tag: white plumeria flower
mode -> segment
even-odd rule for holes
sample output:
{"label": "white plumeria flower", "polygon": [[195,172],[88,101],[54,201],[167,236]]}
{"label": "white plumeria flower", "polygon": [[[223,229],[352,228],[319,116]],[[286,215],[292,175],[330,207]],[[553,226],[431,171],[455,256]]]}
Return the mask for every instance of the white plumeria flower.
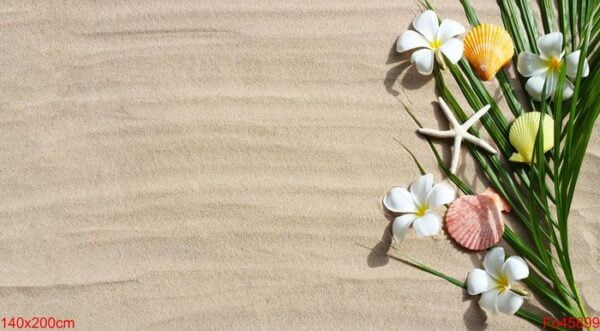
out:
{"label": "white plumeria flower", "polygon": [[437,207],[452,202],[455,198],[455,190],[447,184],[439,183],[434,185],[432,174],[427,174],[422,176],[410,185],[410,192],[404,188],[396,187],[391,188],[385,197],[383,201],[384,206],[390,211],[396,213],[404,213],[404,215],[395,218],[392,226],[393,238],[396,243],[402,242],[411,223],[419,237],[436,235],[440,230],[442,225],[441,217],[433,210]]}
{"label": "white plumeria flower", "polygon": [[494,314],[500,312],[511,315],[518,311],[524,301],[523,297],[515,293],[511,288],[513,282],[526,278],[529,274],[529,268],[523,259],[518,256],[512,256],[505,260],[505,253],[503,247],[496,247],[488,251],[484,259],[484,270],[476,268],[469,273],[467,279],[467,290],[470,295],[475,295],[482,294],[478,304],[487,312]]}
{"label": "white plumeria flower", "polygon": [[411,57],[411,62],[416,64],[417,70],[424,75],[428,75],[432,73],[434,65],[434,57],[443,65],[443,61],[440,52],[444,54],[452,64],[456,64],[462,56],[464,47],[463,41],[455,37],[465,32],[465,28],[459,23],[453,20],[448,19],[442,20],[441,25],[435,12],[431,10],[427,10],[413,20],[413,25],[416,31],[409,30],[402,33],[397,40],[396,49],[398,53],[417,48],[423,48],[414,52]]}
{"label": "white plumeria flower", "polygon": [[[537,42],[538,48],[540,55],[528,52],[523,52],[519,54],[517,68],[520,74],[526,77],[530,77],[526,83],[525,90],[536,100],[541,101],[543,88],[546,80],[548,80],[546,91],[546,98],[553,97],[558,84],[559,77],[562,67],[566,61],[566,76],[573,79],[576,78],[581,52],[578,50],[565,56],[565,52],[563,49],[563,35],[559,32],[553,32],[539,38]],[[572,96],[574,87],[573,83],[566,78],[563,87],[563,100],[569,99]],[[589,75],[589,65],[587,59],[584,59],[582,76],[585,77]]]}

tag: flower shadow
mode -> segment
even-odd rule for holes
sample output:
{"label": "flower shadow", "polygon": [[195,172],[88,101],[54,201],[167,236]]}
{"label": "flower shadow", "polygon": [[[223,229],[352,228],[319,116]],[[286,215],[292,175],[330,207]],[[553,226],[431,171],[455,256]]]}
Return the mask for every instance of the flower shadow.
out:
{"label": "flower shadow", "polygon": [[400,91],[396,88],[396,83],[402,76],[401,85],[402,87],[410,90],[415,90],[421,88],[434,77],[431,75],[423,75],[418,72],[415,66],[411,63],[410,58],[412,52],[408,51],[400,54],[396,52],[395,41],[389,52],[386,64],[397,64],[389,69],[384,80],[384,84],[387,92],[395,97],[399,95]]}
{"label": "flower shadow", "polygon": [[463,315],[463,320],[466,330],[483,330],[487,328],[487,316],[485,312],[479,307],[478,301],[478,297],[469,295],[466,290],[463,290],[463,296],[462,301],[470,301],[469,307],[466,310]]}
{"label": "flower shadow", "polygon": [[371,249],[367,257],[367,263],[369,267],[374,268],[385,266],[389,262],[389,258],[387,254],[389,250],[391,245],[392,229],[392,223],[395,217],[395,216],[386,210],[383,206],[382,199],[380,202],[380,208],[388,220],[388,224],[383,232],[381,240]]}

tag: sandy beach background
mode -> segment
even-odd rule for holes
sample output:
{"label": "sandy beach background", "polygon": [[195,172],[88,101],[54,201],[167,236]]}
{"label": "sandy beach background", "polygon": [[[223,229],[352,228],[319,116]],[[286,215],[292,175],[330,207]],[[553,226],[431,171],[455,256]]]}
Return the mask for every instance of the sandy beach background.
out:
{"label": "sandy beach background", "polygon": [[[380,198],[391,185],[408,185],[419,173],[397,141],[407,144],[438,180],[442,179],[425,142],[415,134],[415,126],[401,106],[401,99],[409,102],[425,125],[438,128],[446,125],[435,103],[434,84],[392,51],[395,40],[418,13],[416,1],[284,1],[252,0],[216,1],[17,1],[3,1],[0,11],[0,311],[3,316],[47,316],[75,320],[79,329],[429,329],[533,329],[531,325],[511,316],[486,317],[475,301],[453,285],[385,257],[388,221],[380,205]],[[591,143],[572,212],[572,248],[576,274],[593,316],[600,316],[600,264],[598,215],[600,211],[600,139],[597,133]],[[445,235],[419,241],[412,232],[403,245],[407,252],[461,280],[481,257],[458,250]],[[458,1],[433,1],[439,12],[467,25]],[[485,186],[465,151],[460,175],[482,191]],[[473,1],[482,21],[501,22],[494,1]],[[449,144],[438,144],[449,160]]]}

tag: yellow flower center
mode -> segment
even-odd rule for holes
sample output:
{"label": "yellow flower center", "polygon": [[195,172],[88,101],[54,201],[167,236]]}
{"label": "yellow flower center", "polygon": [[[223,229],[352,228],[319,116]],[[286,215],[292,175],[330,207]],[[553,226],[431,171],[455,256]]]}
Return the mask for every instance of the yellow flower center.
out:
{"label": "yellow flower center", "polygon": [[555,57],[551,57],[546,63],[549,69],[554,72],[560,72],[562,65],[562,61],[559,59]]}
{"label": "yellow flower center", "polygon": [[442,41],[439,39],[435,39],[435,40],[430,42],[430,46],[432,50],[435,50],[442,46]]}
{"label": "yellow flower center", "polygon": [[497,280],[497,288],[499,291],[501,293],[506,290],[510,289],[510,283],[507,277],[503,275]]}
{"label": "yellow flower center", "polygon": [[420,205],[417,210],[416,215],[420,217],[424,216],[429,208],[428,204],[427,203],[423,203],[425,204]]}

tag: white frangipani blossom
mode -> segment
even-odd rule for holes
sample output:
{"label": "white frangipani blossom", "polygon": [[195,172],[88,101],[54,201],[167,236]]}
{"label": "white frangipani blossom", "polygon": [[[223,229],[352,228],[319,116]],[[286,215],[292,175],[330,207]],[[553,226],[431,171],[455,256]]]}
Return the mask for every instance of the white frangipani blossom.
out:
{"label": "white frangipani blossom", "polygon": [[434,57],[442,64],[441,53],[445,55],[451,63],[455,64],[459,61],[463,53],[464,45],[462,41],[455,37],[465,32],[465,28],[459,23],[453,20],[448,19],[442,20],[441,25],[435,12],[431,10],[427,10],[414,19],[412,24],[416,31],[409,30],[402,33],[397,40],[396,48],[397,52],[402,52],[418,48],[421,48],[414,52],[411,57],[411,62],[416,64],[417,70],[424,75],[428,75],[432,73],[434,65]]}
{"label": "white frangipani blossom", "polygon": [[[546,80],[548,81],[545,94],[546,98],[553,97],[558,84],[559,77],[563,66],[566,64],[566,76],[572,79],[576,78],[581,52],[578,50],[565,56],[565,52],[563,49],[563,35],[559,32],[553,32],[539,38],[537,42],[538,48],[540,55],[528,52],[523,52],[519,54],[517,68],[520,74],[526,77],[532,77],[527,80],[525,88],[530,95],[536,100],[541,101],[544,85]],[[569,99],[573,95],[574,84],[566,78],[563,87],[563,100]],[[589,75],[589,65],[587,59],[584,60],[582,76],[585,77]]]}
{"label": "white frangipani blossom", "polygon": [[386,195],[383,201],[384,206],[391,212],[405,214],[395,218],[392,226],[393,238],[396,243],[402,242],[411,223],[419,237],[436,235],[440,230],[442,225],[441,217],[433,210],[437,207],[452,202],[455,198],[455,190],[447,184],[439,183],[434,185],[432,174],[427,174],[422,176],[410,185],[410,191],[399,187],[393,187]]}
{"label": "white frangipani blossom", "polygon": [[480,307],[489,313],[494,314],[500,312],[511,315],[518,311],[524,301],[523,297],[513,291],[512,284],[514,282],[528,277],[529,273],[529,268],[523,259],[518,256],[512,256],[505,260],[505,253],[503,247],[496,247],[488,251],[484,259],[484,270],[477,268],[473,269],[468,275],[467,280],[467,290],[470,295],[475,295],[482,294],[479,303]]}

